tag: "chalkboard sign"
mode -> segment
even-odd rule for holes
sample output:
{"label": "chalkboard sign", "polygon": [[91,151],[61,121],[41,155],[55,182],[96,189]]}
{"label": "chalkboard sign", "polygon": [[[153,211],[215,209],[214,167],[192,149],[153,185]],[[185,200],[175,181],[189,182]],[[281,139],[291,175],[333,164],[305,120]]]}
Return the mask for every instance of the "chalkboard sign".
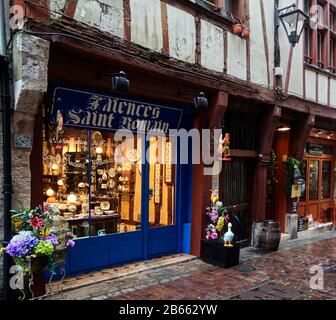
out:
{"label": "chalkboard sign", "polygon": [[301,217],[303,218],[298,218],[298,231],[301,231],[308,230],[308,217]]}
{"label": "chalkboard sign", "polygon": [[308,153],[312,155],[323,155],[324,149],[323,144],[314,142],[309,142],[308,145]]}

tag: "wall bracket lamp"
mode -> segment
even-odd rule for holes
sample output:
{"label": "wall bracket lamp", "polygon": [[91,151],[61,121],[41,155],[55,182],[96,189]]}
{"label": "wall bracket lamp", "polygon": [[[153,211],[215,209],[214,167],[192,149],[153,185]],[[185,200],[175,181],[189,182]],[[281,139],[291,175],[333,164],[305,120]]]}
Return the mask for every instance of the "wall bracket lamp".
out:
{"label": "wall bracket lamp", "polygon": [[[198,109],[204,109],[208,108],[208,100],[203,92],[199,92],[197,96],[195,96],[193,100],[195,108]],[[185,93],[177,92],[178,96],[190,96],[196,94],[194,93]]]}
{"label": "wall bracket lamp", "polygon": [[130,86],[129,81],[126,77],[126,73],[122,71],[121,71],[118,73],[113,75],[112,78],[112,87],[113,91],[120,92],[128,92]]}
{"label": "wall bracket lamp", "polygon": [[309,15],[303,11],[298,8],[295,3],[289,6],[282,9],[276,9],[275,11],[277,19],[280,20],[284,28],[290,44],[294,47],[299,42],[300,38],[305,26],[309,20]]}

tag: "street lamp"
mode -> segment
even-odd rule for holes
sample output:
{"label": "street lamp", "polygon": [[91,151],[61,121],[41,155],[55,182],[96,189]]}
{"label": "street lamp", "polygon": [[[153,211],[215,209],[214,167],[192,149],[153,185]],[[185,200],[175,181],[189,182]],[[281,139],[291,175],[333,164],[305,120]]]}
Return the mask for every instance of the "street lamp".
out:
{"label": "street lamp", "polygon": [[292,5],[279,10],[277,13],[280,20],[286,32],[289,42],[294,47],[299,41],[305,25],[309,19],[309,15],[297,8],[296,4],[292,4]]}

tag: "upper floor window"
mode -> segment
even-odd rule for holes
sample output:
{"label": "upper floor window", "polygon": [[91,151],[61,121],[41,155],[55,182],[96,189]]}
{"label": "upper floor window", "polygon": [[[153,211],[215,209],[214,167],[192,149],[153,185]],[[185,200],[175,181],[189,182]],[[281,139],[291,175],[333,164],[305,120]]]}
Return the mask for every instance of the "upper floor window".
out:
{"label": "upper floor window", "polygon": [[230,15],[231,14],[233,14],[234,15],[236,10],[235,9],[235,1],[233,0],[225,0],[224,3],[224,9],[226,13]]}
{"label": "upper floor window", "polygon": [[310,10],[312,5],[312,1],[310,0],[304,0],[303,8],[304,12],[308,14],[308,15],[310,14]]}
{"label": "upper floor window", "polygon": [[323,48],[324,42],[324,37],[323,32],[318,32],[317,37],[317,62],[319,67],[322,68],[324,67],[324,46]]}
{"label": "upper floor window", "polygon": [[306,63],[310,63],[312,62],[311,55],[311,30],[309,27],[305,27],[304,32],[304,44],[305,52],[304,50],[305,57],[305,61]]}
{"label": "upper floor window", "polygon": [[331,31],[336,32],[336,11],[330,11],[330,21],[329,26]]}
{"label": "upper floor window", "polygon": [[330,39],[330,49],[329,66],[329,70],[334,73],[336,72],[336,38],[332,37]]}

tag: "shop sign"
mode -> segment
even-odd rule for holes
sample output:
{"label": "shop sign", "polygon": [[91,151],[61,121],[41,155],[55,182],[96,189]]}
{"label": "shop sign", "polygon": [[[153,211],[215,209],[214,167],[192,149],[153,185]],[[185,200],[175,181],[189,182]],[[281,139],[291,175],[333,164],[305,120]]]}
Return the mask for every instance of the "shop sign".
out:
{"label": "shop sign", "polygon": [[165,181],[167,184],[172,183],[172,143],[169,141],[167,141],[165,145]]}
{"label": "shop sign", "polygon": [[160,204],[161,200],[161,165],[160,163],[156,163],[155,165],[154,182],[154,203],[156,204]]}
{"label": "shop sign", "polygon": [[52,121],[59,127],[65,126],[86,128],[103,129],[111,129],[115,130],[122,129],[145,132],[151,131],[168,133],[170,129],[179,129],[183,111],[179,109],[169,107],[116,97],[58,87],[54,91],[53,101],[51,111]]}
{"label": "shop sign", "polygon": [[323,155],[324,150],[323,146],[324,145],[320,143],[310,142],[308,144],[308,153],[312,155]]}

